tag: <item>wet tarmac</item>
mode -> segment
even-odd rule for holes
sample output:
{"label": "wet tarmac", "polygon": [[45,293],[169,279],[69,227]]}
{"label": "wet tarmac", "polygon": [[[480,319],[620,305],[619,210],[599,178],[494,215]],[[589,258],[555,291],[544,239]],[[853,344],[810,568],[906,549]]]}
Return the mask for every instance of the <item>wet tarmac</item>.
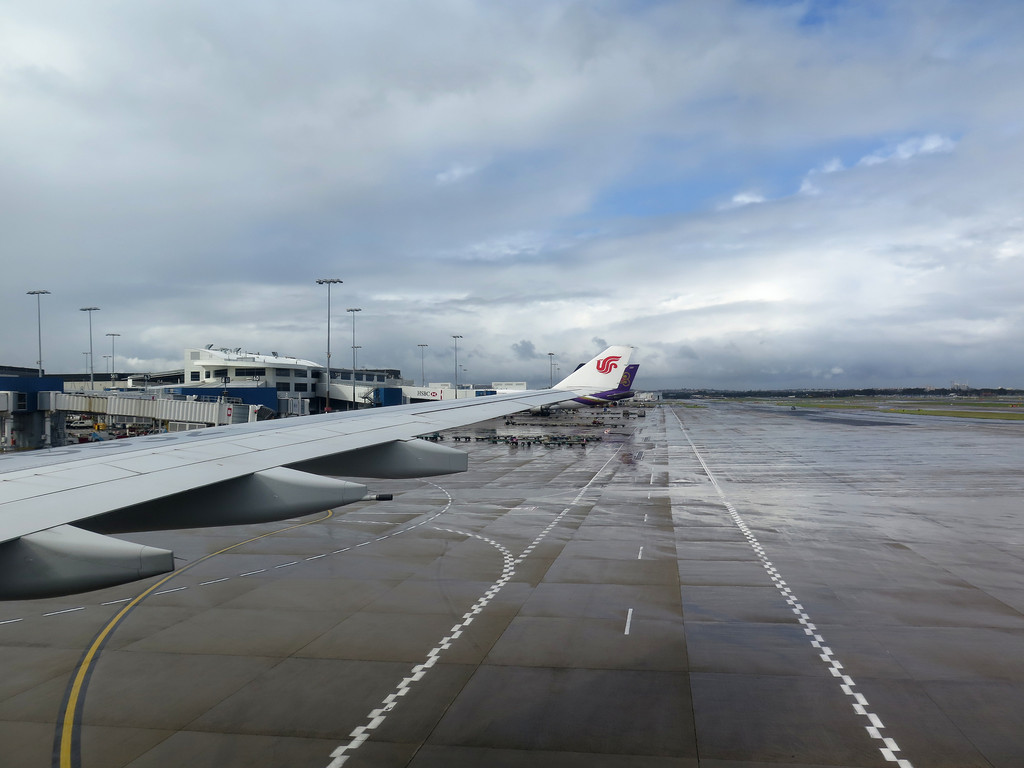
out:
{"label": "wet tarmac", "polygon": [[[482,438],[457,443],[471,454],[470,472],[422,481],[374,481],[375,490],[395,492],[395,501],[356,505],[278,525],[138,535],[133,539],[174,549],[185,569],[133,604],[150,582],[75,597],[0,604],[0,766],[260,768],[274,766],[567,766],[680,768],[1022,766],[1024,757],[1024,424],[920,416],[794,411],[788,407],[712,404],[705,407],[660,406],[641,419],[576,417],[519,418],[446,434]],[[546,435],[601,437],[584,445],[524,439]]]}

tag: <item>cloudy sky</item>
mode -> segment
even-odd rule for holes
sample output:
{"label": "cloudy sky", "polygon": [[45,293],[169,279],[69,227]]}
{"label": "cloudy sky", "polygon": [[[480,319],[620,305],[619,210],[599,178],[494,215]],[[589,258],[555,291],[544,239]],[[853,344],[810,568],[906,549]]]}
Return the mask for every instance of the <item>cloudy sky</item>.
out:
{"label": "cloudy sky", "polygon": [[1,364],[36,365],[35,289],[42,289],[43,357],[48,372],[83,371],[89,343],[85,307],[92,304],[97,371],[116,331],[118,370],[181,367],[184,347],[208,344],[324,360],[327,315],[322,276],[345,280],[334,289],[333,360],[350,360],[350,307],[361,307],[356,328],[361,365],[399,368],[418,380],[422,342],[430,381],[453,379],[453,333],[467,380],[514,379],[546,386],[551,351],[565,373],[609,342],[635,345],[640,388],[920,385],[1024,386],[1024,5],[1016,0],[785,0],[476,2],[472,0],[78,2],[0,0],[0,132]]}

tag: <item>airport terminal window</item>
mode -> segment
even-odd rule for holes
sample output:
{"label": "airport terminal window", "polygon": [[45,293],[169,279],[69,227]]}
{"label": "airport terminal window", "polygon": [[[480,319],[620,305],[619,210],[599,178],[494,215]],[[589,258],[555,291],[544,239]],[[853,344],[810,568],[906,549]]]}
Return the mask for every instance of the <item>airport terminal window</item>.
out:
{"label": "airport terminal window", "polygon": [[280,392],[286,392],[290,391],[290,386],[291,386],[289,382],[284,382],[282,383],[277,383],[276,390]]}
{"label": "airport terminal window", "polygon": [[266,375],[266,370],[263,368],[236,368],[236,375],[240,377],[248,377],[259,376],[261,377]]}
{"label": "airport terminal window", "polygon": [[278,377],[291,377],[291,369],[283,369],[279,368],[274,371]]}
{"label": "airport terminal window", "polygon": [[198,371],[193,371],[191,372],[190,373],[190,380],[196,382],[200,381],[200,372]]}
{"label": "airport terminal window", "polygon": [[305,383],[296,383],[294,386],[294,392],[308,392],[308,385]]}
{"label": "airport terminal window", "polygon": [[213,373],[216,378],[223,378],[228,376],[228,368],[222,369],[216,369]]}

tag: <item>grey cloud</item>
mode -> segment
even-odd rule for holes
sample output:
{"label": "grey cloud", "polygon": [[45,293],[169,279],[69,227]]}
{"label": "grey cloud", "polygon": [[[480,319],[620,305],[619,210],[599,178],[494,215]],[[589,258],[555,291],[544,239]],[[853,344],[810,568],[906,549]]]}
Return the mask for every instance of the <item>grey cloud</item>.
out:
{"label": "grey cloud", "polygon": [[[546,350],[556,351],[564,371],[609,342],[636,344],[641,386],[759,382],[920,380],[948,375],[1012,379],[1024,285],[1021,167],[1021,19],[1013,3],[933,1],[883,5],[839,4],[825,24],[799,26],[799,6],[734,2],[629,6],[560,3],[515,7],[438,0],[415,4],[384,2],[362,7],[315,1],[284,14],[270,3],[184,4],[119,8],[6,3],[0,50],[0,96],[8,106],[0,130],[0,219],[7,258],[0,324],[22,329],[33,308],[24,290],[43,287],[44,357],[50,370],[75,370],[88,341],[78,306],[99,305],[96,334],[119,330],[124,356],[162,367],[195,344],[245,345],[322,358],[327,307],[315,277],[339,276],[338,306],[363,306],[358,329],[366,360],[419,372],[421,342],[433,377],[452,378],[452,333],[463,334],[472,379],[548,379]],[[35,358],[33,333],[11,334],[2,363],[30,365]]]}
{"label": "grey cloud", "polygon": [[510,346],[511,348],[517,358],[521,360],[527,360],[535,358],[538,356],[535,346],[532,341],[523,340]]}

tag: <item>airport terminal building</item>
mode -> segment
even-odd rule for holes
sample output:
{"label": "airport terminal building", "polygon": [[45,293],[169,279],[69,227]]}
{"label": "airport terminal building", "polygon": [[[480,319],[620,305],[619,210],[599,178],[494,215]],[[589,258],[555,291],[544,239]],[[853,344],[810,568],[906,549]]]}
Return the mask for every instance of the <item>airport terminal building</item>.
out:
{"label": "airport terminal building", "polygon": [[[189,348],[185,350],[182,392],[201,389],[260,389],[272,393],[278,404],[277,411],[280,415],[303,415],[323,409],[328,394],[324,367],[317,362],[278,354],[275,350],[269,354],[244,351],[240,348],[216,348],[208,344],[205,348]],[[406,384],[398,369],[331,369],[330,408],[336,410],[401,402],[401,387]],[[398,389],[398,394],[389,396],[385,391]]]}

